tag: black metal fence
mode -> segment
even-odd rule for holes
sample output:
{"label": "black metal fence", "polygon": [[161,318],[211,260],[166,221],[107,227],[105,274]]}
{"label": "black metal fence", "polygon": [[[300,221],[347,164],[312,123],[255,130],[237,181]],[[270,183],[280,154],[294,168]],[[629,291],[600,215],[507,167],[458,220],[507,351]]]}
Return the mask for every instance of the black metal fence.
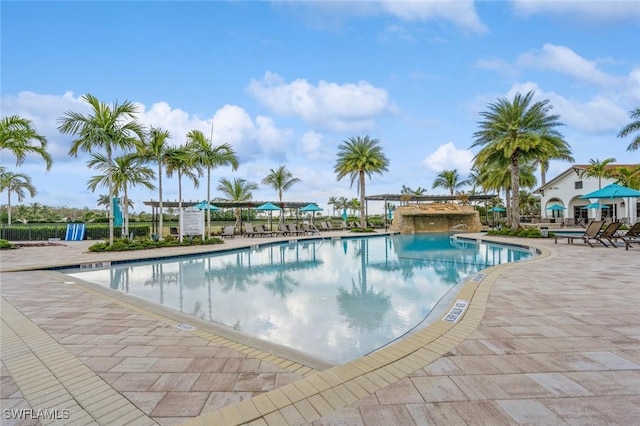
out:
{"label": "black metal fence", "polygon": [[[64,240],[66,235],[67,223],[55,223],[53,224],[11,224],[13,225],[2,224],[0,228],[0,239],[12,241],[44,241],[52,239],[57,239]],[[85,239],[90,240],[100,240],[109,238],[109,229],[107,224],[86,224],[86,230]],[[150,235],[151,223],[135,223],[129,225],[129,236],[140,237],[147,237]],[[114,227],[114,236],[118,237],[122,236],[122,227]]]}

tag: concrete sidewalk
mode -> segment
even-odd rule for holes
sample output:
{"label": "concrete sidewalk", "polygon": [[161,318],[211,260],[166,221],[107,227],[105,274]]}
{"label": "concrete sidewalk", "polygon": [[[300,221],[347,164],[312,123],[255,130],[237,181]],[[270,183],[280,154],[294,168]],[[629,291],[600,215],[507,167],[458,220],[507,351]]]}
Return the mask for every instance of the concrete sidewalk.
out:
{"label": "concrete sidewalk", "polygon": [[[350,425],[477,424],[632,424],[640,422],[640,250],[559,244],[548,241],[493,238],[538,246],[544,254],[532,261],[490,268],[482,281],[464,286],[459,297],[472,301],[463,319],[455,325],[441,321],[391,346],[354,362],[321,371],[287,358],[220,335],[213,330],[184,331],[175,327],[183,318],[123,296],[69,281],[63,274],[18,269],[148,257],[148,252],[101,254],[86,253],[88,242],[70,242],[64,247],[32,247],[0,252],[2,311],[1,398],[4,424],[38,424],[47,420],[19,420],[5,416],[26,412],[20,409],[53,409],[58,424],[175,424],[185,422],[196,424],[346,424]],[[269,241],[265,239],[234,238],[215,248],[224,249]],[[208,247],[161,249],[169,256],[212,250]]]}

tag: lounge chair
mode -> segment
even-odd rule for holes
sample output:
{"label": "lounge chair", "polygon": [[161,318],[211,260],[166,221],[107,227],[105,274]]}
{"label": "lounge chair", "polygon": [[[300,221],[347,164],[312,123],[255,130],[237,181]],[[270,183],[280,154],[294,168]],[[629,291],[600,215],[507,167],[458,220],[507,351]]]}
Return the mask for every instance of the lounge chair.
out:
{"label": "lounge chair", "polygon": [[[622,224],[619,222],[613,222],[608,224],[606,228],[600,233],[596,235],[595,239],[606,247],[612,247],[616,248],[617,247],[614,240],[620,238],[618,231]],[[605,240],[609,242],[610,246],[605,243]]]}
{"label": "lounge chair", "polygon": [[179,238],[179,232],[178,227],[170,227],[169,230],[169,235],[176,238]]}
{"label": "lounge chair", "polygon": [[289,230],[289,235],[299,235],[305,232],[301,229],[298,229],[298,226],[294,223],[291,224],[287,225],[287,229]]}
{"label": "lounge chair", "polygon": [[278,226],[278,230],[274,233],[280,235],[285,235],[283,236],[289,235],[290,232],[286,224],[282,223],[279,223]]}
{"label": "lounge chair", "polygon": [[270,235],[272,234],[264,230],[264,226],[260,225],[251,225],[253,228],[253,234],[260,237],[264,237],[266,235]]}
{"label": "lounge chair", "polygon": [[302,230],[308,235],[319,234],[320,232],[317,227],[313,223],[309,224],[308,223],[304,223],[300,226],[302,226]]}
{"label": "lounge chair", "polygon": [[233,226],[226,226],[223,228],[222,235],[220,235],[224,238],[225,237],[229,237],[233,238],[235,235],[235,227]]}
{"label": "lounge chair", "polygon": [[319,224],[319,230],[321,231],[325,231],[325,232],[330,230],[330,228],[328,226],[328,222],[324,221],[321,221]]}
{"label": "lounge chair", "polygon": [[624,235],[620,235],[620,239],[625,243],[625,249],[628,250],[632,243],[640,243],[640,222],[636,222]]}
{"label": "lounge chair", "polygon": [[256,232],[252,224],[250,223],[246,223],[244,224],[245,228],[245,235],[249,237],[254,237],[256,234]]}
{"label": "lounge chair", "polygon": [[334,226],[332,222],[328,221],[326,221],[327,230],[330,231],[334,231],[341,230],[338,227]]}
{"label": "lounge chair", "polygon": [[589,223],[586,229],[582,235],[555,235],[555,244],[557,244],[559,238],[566,238],[569,244],[573,244],[574,240],[579,239],[593,247],[590,242],[591,239],[595,239],[595,237],[599,234],[601,229],[604,222],[602,221],[593,221]]}

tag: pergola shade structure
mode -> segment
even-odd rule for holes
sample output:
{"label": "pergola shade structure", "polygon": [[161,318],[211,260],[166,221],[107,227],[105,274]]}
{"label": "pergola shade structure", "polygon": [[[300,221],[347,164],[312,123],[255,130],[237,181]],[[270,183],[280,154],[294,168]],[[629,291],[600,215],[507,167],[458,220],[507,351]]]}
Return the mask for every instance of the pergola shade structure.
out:
{"label": "pergola shade structure", "polygon": [[[266,204],[271,204],[286,209],[300,209],[308,205],[314,203],[308,202],[284,201],[281,203],[277,201],[257,201],[253,200],[245,202],[239,202],[222,199],[215,199],[210,202],[220,209],[232,208],[249,209],[254,208]],[[152,232],[158,232],[159,212],[159,201],[152,200],[142,202],[145,205],[151,207],[152,211]],[[185,208],[193,207],[202,203],[206,203],[206,201],[198,200],[200,201],[182,201],[182,207]],[[172,201],[163,201],[163,208],[179,208],[180,204],[177,200]],[[216,209],[211,208],[211,212]]]}

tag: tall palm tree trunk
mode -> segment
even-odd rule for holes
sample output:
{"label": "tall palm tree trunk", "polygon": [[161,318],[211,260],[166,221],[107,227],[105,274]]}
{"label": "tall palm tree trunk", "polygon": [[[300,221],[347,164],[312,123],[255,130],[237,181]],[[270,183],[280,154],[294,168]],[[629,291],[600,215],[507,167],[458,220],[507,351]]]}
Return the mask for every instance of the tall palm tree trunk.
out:
{"label": "tall palm tree trunk", "polygon": [[365,204],[365,174],[362,170],[359,172],[360,186],[360,226],[362,229],[366,228]]}
{"label": "tall palm tree trunk", "polygon": [[161,162],[158,162],[158,176],[159,198],[159,223],[158,236],[159,240],[163,240],[163,203],[162,180],[162,166]]}
{"label": "tall palm tree trunk", "polygon": [[178,207],[179,211],[179,228],[178,226],[179,232],[179,242],[182,243],[183,241],[183,220],[182,199],[182,194],[181,177],[181,173],[182,172],[178,171],[178,179],[179,197],[178,199],[179,203]]}
{"label": "tall palm tree trunk", "polygon": [[515,230],[519,229],[520,225],[519,204],[519,182],[520,178],[519,173],[519,157],[517,151],[511,157],[511,194],[512,192],[511,201],[511,228]]}
{"label": "tall palm tree trunk", "polygon": [[207,235],[206,233],[207,238],[211,238],[211,214],[210,205],[211,197],[210,193],[211,181],[211,167],[207,167],[207,207],[206,211],[207,213]]}
{"label": "tall palm tree trunk", "polygon": [[11,225],[12,218],[11,215],[11,186],[9,185],[7,189],[8,193],[8,202],[7,207],[8,221],[8,225]]}
{"label": "tall palm tree trunk", "polygon": [[107,149],[107,153],[109,168],[108,182],[109,188],[109,245],[113,245],[114,241],[114,205],[113,201],[114,193],[114,189],[112,173],[113,162],[112,161],[112,155],[110,145]]}
{"label": "tall palm tree trunk", "polygon": [[125,238],[129,238],[129,220],[128,203],[129,199],[128,198],[128,192],[127,187],[125,184],[124,191],[124,220],[123,233]]}

